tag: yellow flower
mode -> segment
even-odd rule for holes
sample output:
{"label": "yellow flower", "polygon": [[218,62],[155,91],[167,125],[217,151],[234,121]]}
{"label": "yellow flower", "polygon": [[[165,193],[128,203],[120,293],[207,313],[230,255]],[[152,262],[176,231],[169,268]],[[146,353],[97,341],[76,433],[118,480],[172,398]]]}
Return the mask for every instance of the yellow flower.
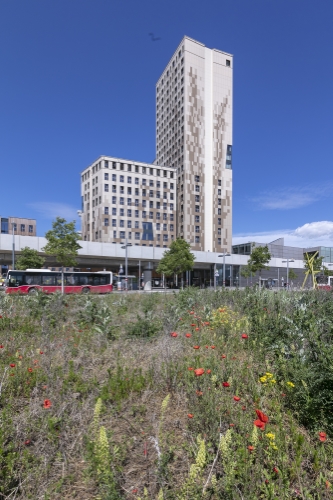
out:
{"label": "yellow flower", "polygon": [[289,381],[288,380],[287,385],[292,388],[295,387],[295,383],[294,385],[293,383]]}
{"label": "yellow flower", "polygon": [[271,433],[267,433],[266,436],[268,439],[274,440],[275,438],[275,434],[270,432]]}
{"label": "yellow flower", "polygon": [[266,372],[266,376],[272,378],[273,376],[274,375],[269,372]]}

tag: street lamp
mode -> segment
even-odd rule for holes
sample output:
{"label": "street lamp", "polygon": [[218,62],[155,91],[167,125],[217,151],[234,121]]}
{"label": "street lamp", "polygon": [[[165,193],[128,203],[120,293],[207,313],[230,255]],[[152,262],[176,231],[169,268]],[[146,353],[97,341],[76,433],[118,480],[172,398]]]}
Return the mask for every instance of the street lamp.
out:
{"label": "street lamp", "polygon": [[15,242],[14,231],[16,231],[16,223],[12,223],[12,237],[13,235],[12,244],[12,269],[15,270]]}
{"label": "street lamp", "polygon": [[287,289],[289,289],[289,262],[294,262],[294,259],[285,259],[287,260],[283,260],[282,263],[287,263],[287,276],[286,280],[287,279],[286,283],[287,285]]}
{"label": "street lamp", "polygon": [[131,246],[132,246],[132,244],[127,242],[127,237],[125,240],[125,245],[124,245],[120,248],[125,249],[125,282],[126,292],[128,289],[128,252],[127,248]]}
{"label": "street lamp", "polygon": [[218,257],[223,257],[223,288],[225,288],[225,258],[226,256],[230,256],[231,254],[229,252],[225,252],[222,254],[218,255]]}

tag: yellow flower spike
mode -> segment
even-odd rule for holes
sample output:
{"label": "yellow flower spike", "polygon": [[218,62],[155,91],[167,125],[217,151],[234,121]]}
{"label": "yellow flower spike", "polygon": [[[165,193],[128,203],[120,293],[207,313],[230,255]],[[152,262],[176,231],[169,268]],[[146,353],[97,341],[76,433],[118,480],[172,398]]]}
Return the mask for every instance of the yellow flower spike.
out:
{"label": "yellow flower spike", "polygon": [[292,388],[295,387],[295,384],[291,383],[293,382],[288,381],[286,384],[290,387]]}

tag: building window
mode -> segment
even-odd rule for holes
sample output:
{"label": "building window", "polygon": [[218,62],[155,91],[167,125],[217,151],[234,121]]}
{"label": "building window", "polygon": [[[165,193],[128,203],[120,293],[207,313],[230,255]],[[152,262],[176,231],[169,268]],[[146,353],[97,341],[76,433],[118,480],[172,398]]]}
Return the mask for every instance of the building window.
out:
{"label": "building window", "polygon": [[149,193],[149,197],[153,197],[154,195],[154,194],[153,190],[150,190]]}
{"label": "building window", "polygon": [[132,200],[133,199],[129,198],[127,200],[127,205],[130,206],[132,205]]}
{"label": "building window", "polygon": [[128,232],[128,239],[131,239],[132,237],[132,233],[130,232]]}
{"label": "building window", "polygon": [[230,60],[227,59],[226,62],[226,66],[229,67],[230,67]]}
{"label": "building window", "polygon": [[163,210],[167,210],[167,203],[163,203]]}
{"label": "building window", "polygon": [[154,186],[154,182],[151,178],[149,181],[149,186],[152,187]]}
{"label": "building window", "polygon": [[135,188],[135,196],[139,196],[139,189],[137,188]]}
{"label": "building window", "polygon": [[117,197],[116,196],[112,196],[112,204],[116,204],[117,202]]}
{"label": "building window", "polygon": [[116,185],[112,185],[112,192],[114,193],[118,192],[117,191]]}
{"label": "building window", "polygon": [[170,203],[170,210],[174,210],[174,204],[172,203]]}
{"label": "building window", "polygon": [[119,181],[123,183],[124,181],[124,176],[122,175],[120,175]]}
{"label": "building window", "polygon": [[200,243],[200,237],[199,236],[195,236],[195,243]]}
{"label": "building window", "polygon": [[163,220],[167,220],[167,213],[163,213]]}
{"label": "building window", "polygon": [[132,182],[132,177],[127,177],[127,182],[130,183]]}
{"label": "building window", "polygon": [[138,185],[139,185],[139,178],[135,178],[135,184]]}
{"label": "building window", "polygon": [[117,232],[115,229],[113,232],[113,238],[116,239],[117,237]]}
{"label": "building window", "polygon": [[161,191],[157,191],[156,194],[156,198],[160,198],[161,197],[160,192]]}
{"label": "building window", "polygon": [[122,197],[120,197],[120,205],[124,205],[124,198]]}
{"label": "building window", "polygon": [[218,205],[221,205],[221,198],[218,198]]}
{"label": "building window", "polygon": [[218,218],[218,225],[221,225],[221,218]]}
{"label": "building window", "polygon": [[109,218],[104,218],[104,226],[109,226]]}
{"label": "building window", "polygon": [[145,208],[146,208],[146,200],[142,200],[142,207]]}
{"label": "building window", "polygon": [[124,194],[124,186],[120,186],[120,194]]}
{"label": "building window", "polygon": [[146,180],[144,177],[142,180],[142,185],[146,186]]}
{"label": "building window", "polygon": [[112,162],[112,168],[115,169],[116,169],[116,162]]}
{"label": "building window", "polygon": [[109,175],[110,174],[106,173],[104,175],[104,180],[108,180],[107,181],[109,180]]}
{"label": "building window", "polygon": [[153,219],[153,212],[149,212],[149,218],[152,219]]}
{"label": "building window", "polygon": [[142,216],[143,218],[147,218],[147,214],[146,211],[142,211]]}
{"label": "building window", "polygon": [[195,216],[195,222],[198,223],[200,222],[200,216]]}
{"label": "building window", "polygon": [[163,224],[163,231],[167,231],[167,224]]}
{"label": "building window", "polygon": [[198,204],[199,200],[199,195],[195,195],[195,202],[197,202]]}
{"label": "building window", "polygon": [[149,208],[154,208],[154,203],[155,202],[151,201],[149,203]]}
{"label": "building window", "polygon": [[135,224],[135,228],[139,228],[139,221],[135,221],[134,224]]}
{"label": "building window", "polygon": [[112,174],[112,181],[115,182],[116,182],[116,174]]}
{"label": "building window", "polygon": [[160,223],[156,223],[156,230],[158,230],[159,232],[160,228]]}
{"label": "building window", "polygon": [[109,192],[109,184],[104,184],[104,190],[105,192]]}
{"label": "building window", "polygon": [[170,200],[173,200],[174,198],[174,194],[172,193],[170,193]]}
{"label": "building window", "polygon": [[138,173],[139,173],[139,166],[135,166],[135,172]]}
{"label": "building window", "polygon": [[142,189],[142,196],[146,197],[146,189]]}
{"label": "building window", "polygon": [[133,194],[132,193],[131,187],[128,187],[127,190],[127,194],[129,195]]}
{"label": "building window", "polygon": [[157,181],[156,183],[156,187],[159,188],[160,188],[160,183],[161,185],[160,181]]}
{"label": "building window", "polygon": [[135,240],[140,240],[140,233],[139,232],[135,232]]}
{"label": "building window", "polygon": [[227,149],[226,164],[226,168],[228,169],[232,169],[232,147],[231,145],[227,145]]}
{"label": "building window", "polygon": [[123,239],[125,238],[125,231],[120,231],[120,238]]}
{"label": "building window", "polygon": [[25,224],[21,224],[21,232],[25,232]]}
{"label": "building window", "polygon": [[221,186],[221,180],[218,180],[218,186]]}
{"label": "building window", "polygon": [[170,189],[173,190],[174,188],[174,184],[172,183],[170,183]]}
{"label": "building window", "polygon": [[221,208],[218,208],[218,215],[221,215]]}
{"label": "building window", "polygon": [[197,175],[195,175],[195,182],[200,182],[200,177]]}
{"label": "building window", "polygon": [[198,192],[200,192],[200,188],[199,185],[196,185],[195,187],[195,191]]}
{"label": "building window", "polygon": [[168,241],[168,235],[167,234],[163,234],[163,241],[166,242]]}
{"label": "building window", "polygon": [[218,228],[218,235],[221,235],[221,228]]}
{"label": "building window", "polygon": [[218,189],[218,195],[221,196],[221,189]]}
{"label": "building window", "polygon": [[131,225],[131,220],[128,220],[127,223],[127,227],[129,228],[133,227]]}
{"label": "building window", "polygon": [[112,227],[116,227],[116,219],[112,219]]}
{"label": "building window", "polygon": [[139,216],[139,210],[135,210],[135,218],[138,218]]}
{"label": "building window", "polygon": [[137,206],[138,208],[139,204],[139,200],[137,199],[135,199],[135,206]]}
{"label": "building window", "polygon": [[124,209],[122,208],[120,208],[120,217],[123,217],[124,215]]}
{"label": "building window", "polygon": [[156,219],[159,220],[160,220],[160,212],[156,212]]}
{"label": "building window", "polygon": [[119,223],[120,221],[120,227],[124,227],[124,220],[120,220]]}
{"label": "building window", "polygon": [[195,226],[195,232],[198,233],[200,232],[200,226]]}
{"label": "building window", "polygon": [[157,241],[160,241],[160,234],[157,234]]}
{"label": "building window", "polygon": [[128,217],[132,217],[132,210],[130,209],[127,210],[127,215]]}
{"label": "building window", "polygon": [[170,231],[174,231],[174,225],[172,224],[170,224]]}
{"label": "building window", "polygon": [[198,213],[200,212],[200,208],[199,205],[195,205],[195,212]]}

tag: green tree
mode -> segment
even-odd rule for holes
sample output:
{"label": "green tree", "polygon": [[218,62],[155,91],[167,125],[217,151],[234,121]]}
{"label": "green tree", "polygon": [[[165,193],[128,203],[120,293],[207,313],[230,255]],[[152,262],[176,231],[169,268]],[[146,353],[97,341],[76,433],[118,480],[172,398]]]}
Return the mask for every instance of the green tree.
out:
{"label": "green tree", "polygon": [[45,258],[39,255],[37,250],[32,249],[28,247],[21,248],[21,253],[17,260],[16,265],[16,269],[20,270],[24,270],[29,268],[38,269],[42,268],[45,262]]}
{"label": "green tree", "polygon": [[193,269],[195,258],[194,254],[190,252],[190,244],[183,239],[178,237],[177,239],[172,242],[168,250],[165,251],[161,260],[157,268],[157,272],[169,276],[175,274],[177,275],[186,271],[189,271]]}
{"label": "green tree", "polygon": [[260,278],[259,284],[261,281],[261,271],[264,269],[270,269],[267,265],[271,258],[271,254],[270,253],[267,245],[255,247],[254,242],[252,245],[252,251],[249,259],[247,265],[243,268],[242,275],[247,277],[256,273],[259,272],[259,280]]}
{"label": "green tree", "polygon": [[57,262],[62,266],[62,293],[64,293],[64,279],[63,268],[77,265],[76,264],[76,257],[79,249],[82,248],[78,243],[80,237],[75,228],[75,221],[67,223],[65,219],[58,217],[52,224],[52,230],[48,231],[45,236],[47,243],[42,250],[47,254],[55,257]]}
{"label": "green tree", "polygon": [[294,270],[293,269],[289,269],[289,280],[296,280],[298,277]]}

